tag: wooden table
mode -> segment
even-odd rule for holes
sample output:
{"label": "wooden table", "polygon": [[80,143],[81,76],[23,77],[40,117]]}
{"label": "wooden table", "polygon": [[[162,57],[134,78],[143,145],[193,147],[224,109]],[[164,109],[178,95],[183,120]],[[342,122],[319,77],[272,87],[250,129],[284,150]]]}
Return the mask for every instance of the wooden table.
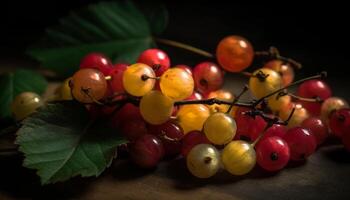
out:
{"label": "wooden table", "polygon": [[[350,154],[345,151],[338,141],[332,140],[325,144],[305,162],[289,164],[287,168],[277,173],[268,173],[257,167],[250,173],[244,176],[233,176],[223,171],[212,178],[203,180],[195,178],[188,172],[183,158],[164,161],[155,170],[141,170],[126,159],[118,159],[98,178],[75,178],[66,182],[53,185],[41,186],[35,172],[21,167],[22,156],[0,157],[0,199],[78,199],[97,200],[120,199],[209,199],[222,200],[233,199],[336,199],[350,199]],[[350,95],[343,86],[349,85],[349,81],[330,78],[330,83],[336,95],[345,97],[349,100]],[[242,76],[231,76],[227,78],[225,87],[236,93],[239,91],[244,82]]]}

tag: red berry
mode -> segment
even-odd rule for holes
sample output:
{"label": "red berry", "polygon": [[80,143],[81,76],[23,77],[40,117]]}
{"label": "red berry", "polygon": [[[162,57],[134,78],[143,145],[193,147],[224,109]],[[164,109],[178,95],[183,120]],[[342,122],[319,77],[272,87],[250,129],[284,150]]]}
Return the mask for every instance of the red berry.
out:
{"label": "red berry", "polygon": [[283,138],[288,144],[290,151],[291,156],[291,160],[297,161],[298,160],[303,160],[310,156],[316,149],[317,145],[315,137],[312,134],[309,130],[299,127],[295,127],[290,129],[289,129]]}
{"label": "red berry", "polygon": [[350,126],[350,109],[348,108],[344,108],[339,110],[338,110],[331,113],[329,123],[330,129],[332,132],[332,133],[338,137],[342,137],[342,136],[345,132],[349,132]]}
{"label": "red berry", "polygon": [[203,93],[209,93],[209,92],[217,90],[221,88],[224,82],[223,73],[219,66],[217,64],[210,62],[202,62],[194,67],[193,71],[193,75],[195,83],[195,85],[197,90]]}
{"label": "red berry", "polygon": [[144,135],[148,133],[148,132],[145,121],[141,119],[131,119],[133,120],[124,121],[122,125],[121,123],[121,130],[124,136],[130,141],[135,141]]}
{"label": "red berry", "polygon": [[192,93],[193,94],[184,100],[199,100],[203,99],[203,97],[201,93],[195,91]]}
{"label": "red berry", "polygon": [[183,131],[181,127],[175,123],[171,121],[169,121],[159,125],[151,125],[149,128],[149,133],[157,136],[162,142],[164,146],[164,149],[165,155],[172,156],[179,154],[181,150],[181,145],[182,147],[181,141],[184,135]]}
{"label": "red berry", "polygon": [[328,129],[327,127],[320,118],[316,117],[311,117],[306,119],[302,122],[301,127],[308,129],[314,136],[316,140],[318,145],[319,145],[324,142],[328,135]]}
{"label": "red berry", "polygon": [[256,147],[257,163],[264,169],[268,171],[276,171],[281,169],[285,167],[287,164],[290,158],[290,151],[288,145],[284,140],[279,137],[275,136],[271,137],[269,137],[261,140],[257,145]]}
{"label": "red berry", "polygon": [[206,138],[205,134],[204,134],[200,131],[192,131],[188,133],[184,136],[182,143],[181,153],[185,158],[187,155],[193,147],[199,144],[210,144],[210,141]]}
{"label": "red berry", "polygon": [[116,128],[121,127],[122,124],[127,121],[140,119],[143,120],[143,118],[140,113],[139,107],[136,106],[130,103],[129,103],[127,104],[126,104],[117,112],[112,116],[111,121],[111,125]]}
{"label": "red berry", "polygon": [[[314,98],[318,97],[322,100],[326,100],[327,98],[331,97],[332,93],[330,88],[324,81],[318,80],[310,80],[301,84],[298,89],[298,95],[302,97],[309,98]],[[310,114],[317,116],[321,115],[320,114],[322,104],[319,102],[312,102],[300,101],[300,102],[303,106],[305,108],[309,111]]]}
{"label": "red berry", "polygon": [[163,51],[159,49],[147,49],[141,53],[137,61],[139,63],[143,63],[152,67],[156,75],[157,76],[161,76],[170,66],[170,60],[167,54]]}
{"label": "red berry", "polygon": [[113,93],[122,93],[126,90],[124,90],[123,81],[123,74],[125,70],[126,70],[128,65],[124,64],[116,64],[114,68],[110,71],[111,80],[109,80],[109,84]]}
{"label": "red berry", "polygon": [[262,117],[258,116],[254,118],[248,115],[247,115],[243,113],[249,110],[249,108],[246,108],[240,107],[236,112],[234,119],[235,119],[237,126],[237,131],[235,137],[236,140],[244,140],[250,142],[251,142],[255,141],[265,128],[266,127],[266,123],[264,119]]}
{"label": "red berry", "polygon": [[86,68],[93,68],[98,70],[104,74],[105,76],[109,75],[110,71],[113,69],[113,65],[111,61],[104,55],[100,53],[92,53],[88,54],[82,59],[80,63],[80,67],[81,69]]}
{"label": "red berry", "polygon": [[269,128],[268,128],[264,134],[264,135],[261,140],[262,140],[266,138],[277,136],[278,137],[283,138],[284,134],[285,135],[287,131],[287,127],[283,125],[275,124],[273,125]]}
{"label": "red berry", "polygon": [[187,65],[176,65],[175,68],[179,68],[184,70],[190,74],[193,75],[192,72],[192,68]]}
{"label": "red berry", "polygon": [[148,134],[146,134],[134,142],[129,145],[129,151],[131,158],[135,163],[141,167],[146,168],[151,168],[156,166],[164,155],[164,151],[163,146],[161,142],[156,136]]}

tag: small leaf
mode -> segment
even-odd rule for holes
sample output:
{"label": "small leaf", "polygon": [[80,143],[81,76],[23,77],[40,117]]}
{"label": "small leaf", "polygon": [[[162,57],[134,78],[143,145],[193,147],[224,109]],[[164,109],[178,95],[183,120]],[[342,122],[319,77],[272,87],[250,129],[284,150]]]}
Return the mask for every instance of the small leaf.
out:
{"label": "small leaf", "polygon": [[19,94],[23,92],[34,92],[40,95],[46,90],[47,86],[47,82],[44,77],[39,74],[29,70],[17,70],[17,71],[9,73],[4,74],[0,76],[0,118],[5,118],[11,116],[10,105],[15,97]]}
{"label": "small leaf", "polygon": [[18,136],[16,142],[19,146],[19,150],[25,154],[24,166],[36,170],[41,179],[42,184],[54,183],[60,181],[64,181],[72,177],[79,175],[83,177],[92,176],[98,176],[110,165],[115,154],[117,145],[126,142],[114,131],[107,128],[101,124],[90,126],[88,114],[84,106],[75,102],[65,102],[63,103],[49,104],[25,120],[21,129],[17,132]]}
{"label": "small leaf", "polygon": [[[152,15],[150,23],[145,16],[130,0],[125,1],[111,2],[102,2],[91,5],[86,8],[76,12],[72,12],[69,16],[61,19],[59,25],[55,27],[47,29],[46,34],[41,43],[34,47],[28,50],[28,54],[40,61],[43,67],[49,68],[62,76],[70,76],[78,69],[79,63],[82,57],[91,52],[101,52],[109,56],[112,60],[132,63],[136,61],[137,57],[143,50],[153,47],[155,44],[152,37],[152,32],[160,34],[166,26],[167,18],[166,10],[159,10],[161,15]],[[160,7],[162,9],[166,7]]]}

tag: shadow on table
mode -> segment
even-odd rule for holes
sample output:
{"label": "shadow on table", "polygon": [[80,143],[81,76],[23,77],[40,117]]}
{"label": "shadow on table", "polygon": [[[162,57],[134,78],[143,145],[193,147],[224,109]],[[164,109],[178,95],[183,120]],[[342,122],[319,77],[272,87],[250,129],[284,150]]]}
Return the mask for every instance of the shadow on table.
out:
{"label": "shadow on table", "polygon": [[34,170],[30,170],[22,167],[22,156],[11,156],[7,157],[0,157],[1,168],[0,169],[0,191],[15,198],[36,199],[60,199],[73,198],[77,196],[87,190],[89,185],[92,181],[91,178],[83,178],[77,177],[63,183],[58,183],[49,185],[41,186],[40,181]]}

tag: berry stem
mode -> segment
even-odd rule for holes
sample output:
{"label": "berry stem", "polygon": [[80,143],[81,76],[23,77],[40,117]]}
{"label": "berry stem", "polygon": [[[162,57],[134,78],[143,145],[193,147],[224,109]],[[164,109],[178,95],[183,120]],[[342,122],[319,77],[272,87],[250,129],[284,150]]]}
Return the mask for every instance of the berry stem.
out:
{"label": "berry stem", "polygon": [[203,56],[209,58],[214,58],[215,56],[213,54],[195,47],[191,46],[190,45],[175,41],[167,39],[157,38],[155,38],[155,41],[159,43],[175,47],[187,50],[192,52]]}
{"label": "berry stem", "polygon": [[323,78],[327,76],[327,73],[325,72],[321,72],[320,74],[309,77],[302,79],[296,81],[287,86],[281,88],[270,93],[271,94],[266,95],[263,97],[257,100],[253,103],[253,106],[256,107],[258,105],[267,98],[272,96],[285,90],[293,86],[297,85],[306,81],[316,79]]}
{"label": "berry stem", "polygon": [[298,69],[300,69],[302,68],[302,64],[298,62],[293,59],[282,56],[280,54],[277,48],[272,46],[273,47],[270,47],[268,51],[259,51],[255,52],[255,55],[258,56],[262,56],[269,57],[271,59],[275,59],[280,60],[284,62],[289,63],[293,66]]}
{"label": "berry stem", "polygon": [[178,101],[173,104],[176,105],[180,105],[197,104],[204,104],[209,105],[218,104],[222,104],[238,106],[243,107],[251,107],[252,104],[250,103],[236,102],[234,103],[227,101],[220,100],[215,98],[210,98],[212,99],[196,100],[192,100]]}
{"label": "berry stem", "polygon": [[231,104],[226,113],[226,114],[230,113],[230,112],[235,104],[236,104],[243,94],[247,91],[248,91],[248,87],[249,86],[245,85],[242,90],[236,98],[235,97]]}

